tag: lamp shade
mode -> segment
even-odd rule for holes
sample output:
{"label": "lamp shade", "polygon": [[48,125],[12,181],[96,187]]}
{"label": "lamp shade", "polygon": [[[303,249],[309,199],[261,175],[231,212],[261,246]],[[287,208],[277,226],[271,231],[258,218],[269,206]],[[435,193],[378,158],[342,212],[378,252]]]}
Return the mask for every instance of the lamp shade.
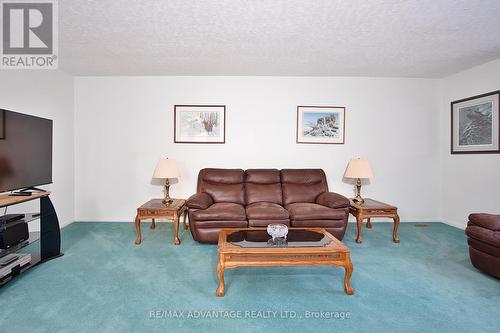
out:
{"label": "lamp shade", "polygon": [[373,173],[370,165],[368,161],[369,160],[357,158],[359,159],[352,159],[349,163],[345,172],[344,177],[349,178],[373,178]]}
{"label": "lamp shade", "polygon": [[176,163],[175,159],[172,159],[164,158],[159,160],[155,169],[153,176],[153,178],[167,179],[168,178],[178,178],[179,176],[179,172]]}

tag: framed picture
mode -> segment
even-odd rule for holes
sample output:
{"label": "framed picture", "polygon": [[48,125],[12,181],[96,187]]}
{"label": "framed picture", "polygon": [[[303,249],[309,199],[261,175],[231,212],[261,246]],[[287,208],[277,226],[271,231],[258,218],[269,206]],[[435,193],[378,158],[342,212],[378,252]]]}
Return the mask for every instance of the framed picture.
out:
{"label": "framed picture", "polygon": [[297,123],[296,142],[300,143],[341,144],[345,144],[345,107],[325,106],[297,106]]}
{"label": "framed picture", "polygon": [[451,102],[451,154],[475,154],[500,153],[500,145],[499,128],[500,124],[499,115],[500,91],[496,91]]}
{"label": "framed picture", "polygon": [[4,110],[0,110],[0,140],[3,139],[5,139],[5,112]]}
{"label": "framed picture", "polygon": [[174,105],[174,143],[225,143],[225,105]]}

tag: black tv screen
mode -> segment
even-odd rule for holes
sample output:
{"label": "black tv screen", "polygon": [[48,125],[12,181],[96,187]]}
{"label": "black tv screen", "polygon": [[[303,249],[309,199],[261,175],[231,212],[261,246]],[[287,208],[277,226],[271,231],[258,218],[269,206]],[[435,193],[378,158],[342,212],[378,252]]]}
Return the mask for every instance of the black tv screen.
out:
{"label": "black tv screen", "polygon": [[52,120],[0,109],[0,192],[4,192],[29,187],[52,183],[52,136],[53,124]]}

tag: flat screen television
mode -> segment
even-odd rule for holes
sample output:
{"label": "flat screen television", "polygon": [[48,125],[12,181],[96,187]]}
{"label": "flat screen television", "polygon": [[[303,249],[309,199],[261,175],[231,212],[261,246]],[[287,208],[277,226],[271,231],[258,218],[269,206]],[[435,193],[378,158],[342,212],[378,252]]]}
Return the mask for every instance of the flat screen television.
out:
{"label": "flat screen television", "polygon": [[0,192],[4,192],[52,183],[52,147],[53,125],[52,120],[42,118],[11,111],[0,109]]}

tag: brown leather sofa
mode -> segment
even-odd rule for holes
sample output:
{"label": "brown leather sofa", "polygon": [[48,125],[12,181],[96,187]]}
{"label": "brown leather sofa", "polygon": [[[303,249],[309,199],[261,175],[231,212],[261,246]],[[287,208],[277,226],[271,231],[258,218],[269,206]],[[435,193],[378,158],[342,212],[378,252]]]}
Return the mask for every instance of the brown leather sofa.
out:
{"label": "brown leather sofa", "polygon": [[187,201],[190,229],[194,239],[200,242],[217,243],[219,233],[222,228],[264,227],[271,223],[282,223],[292,227],[323,227],[339,239],[343,238],[347,225],[349,200],[340,194],[329,192],[325,174],[322,169],[250,169],[245,171],[240,169],[219,169],[207,168],[200,171],[198,176],[197,193],[190,197]]}
{"label": "brown leather sofa", "polygon": [[500,279],[500,215],[486,214],[470,214],[468,225],[465,231],[468,237],[469,253],[472,264],[478,269],[495,277]]}

